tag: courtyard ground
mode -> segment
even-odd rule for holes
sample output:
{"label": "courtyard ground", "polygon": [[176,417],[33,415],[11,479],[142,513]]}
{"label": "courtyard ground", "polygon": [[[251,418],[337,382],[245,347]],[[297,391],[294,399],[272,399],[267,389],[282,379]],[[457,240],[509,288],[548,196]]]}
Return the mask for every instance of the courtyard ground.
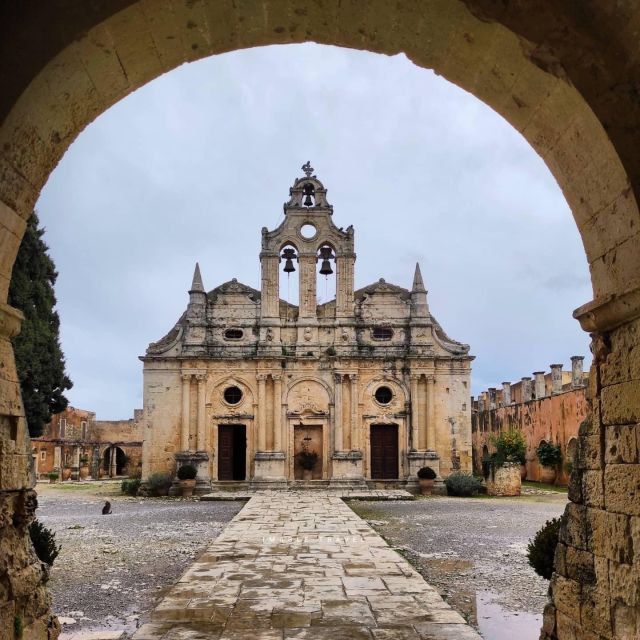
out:
{"label": "courtyard ground", "polygon": [[[76,485],[39,485],[39,519],[56,532],[62,551],[53,567],[51,586],[56,614],[77,621],[64,627],[66,632],[100,628],[125,629],[130,633],[149,618],[151,608],[242,507],[244,503],[222,502],[202,502],[186,499],[143,499],[120,496],[118,483],[108,482]],[[525,490],[531,493],[518,499],[460,498],[433,497],[409,502],[349,502],[350,506],[414,564],[424,576],[469,622],[478,623],[485,640],[517,637],[521,640],[538,639],[539,615],[545,602],[548,584],[529,568],[525,555],[527,542],[547,519],[561,514],[566,503],[566,493]],[[99,514],[106,498],[112,502],[113,515],[105,516]]]}
{"label": "courtyard ground", "polygon": [[486,640],[538,640],[541,623],[541,613],[546,602],[549,582],[538,576],[529,566],[526,557],[527,544],[547,520],[562,514],[567,502],[566,491],[541,491],[530,486],[522,488],[526,494],[518,498],[491,498],[485,497],[465,498],[443,497],[421,498],[413,502],[353,502],[349,505],[375,528],[391,545],[402,553],[457,611],[477,627]]}
{"label": "courtyard ground", "polygon": [[[57,485],[38,484],[38,518],[56,533],[56,541],[62,548],[53,566],[49,587],[53,597],[53,610],[66,622],[63,632],[96,629],[107,629],[133,631],[142,623],[158,599],[179,577],[193,561],[218,535],[224,526],[243,506],[243,502],[201,502],[196,499],[125,497],[120,492],[120,481]],[[112,514],[106,517],[100,514],[106,499],[112,503]]]}

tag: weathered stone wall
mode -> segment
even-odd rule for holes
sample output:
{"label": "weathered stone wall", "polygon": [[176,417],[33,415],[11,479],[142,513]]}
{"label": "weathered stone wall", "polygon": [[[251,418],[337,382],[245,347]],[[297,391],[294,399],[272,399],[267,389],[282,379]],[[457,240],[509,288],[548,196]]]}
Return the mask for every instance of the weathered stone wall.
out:
{"label": "weathered stone wall", "polygon": [[485,479],[487,490],[487,494],[493,496],[519,496],[521,492],[521,480],[520,465],[516,463],[505,463],[500,467],[492,466],[489,471],[489,475]]}
{"label": "weathered stone wall", "polygon": [[557,468],[556,484],[566,484],[569,480],[569,469],[565,463],[572,461],[570,442],[577,438],[579,426],[589,412],[586,388],[576,388],[528,402],[516,403],[491,409],[472,410],[472,432],[474,463],[476,471],[481,471],[484,446],[490,453],[496,450],[491,439],[503,431],[516,430],[523,434],[527,447],[526,458],[527,480],[540,481],[541,466],[537,459],[536,450],[542,440],[560,445],[564,462]]}
{"label": "weathered stone wall", "polygon": [[556,555],[555,574],[550,585],[553,602],[545,612],[544,638],[627,639],[637,638],[640,633],[640,592],[638,588],[640,569],[640,451],[638,439],[640,432],[640,319],[606,333],[594,336],[594,363],[591,369],[590,383],[593,411],[580,427],[577,461],[569,485],[570,504],[566,510]]}

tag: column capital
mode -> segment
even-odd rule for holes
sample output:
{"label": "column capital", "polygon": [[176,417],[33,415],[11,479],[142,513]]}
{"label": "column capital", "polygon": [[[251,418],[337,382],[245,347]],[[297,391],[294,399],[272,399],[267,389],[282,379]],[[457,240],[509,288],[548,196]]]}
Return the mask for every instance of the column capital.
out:
{"label": "column capital", "polygon": [[435,375],[425,375],[426,382],[429,384],[431,384],[435,383],[436,377],[435,379]]}
{"label": "column capital", "polygon": [[349,373],[351,374],[348,374],[349,379],[353,382],[353,381],[357,381],[358,377],[358,374],[353,373]]}
{"label": "column capital", "polygon": [[199,373],[194,375],[196,379],[199,383],[205,381],[207,377],[207,374],[205,373]]}
{"label": "column capital", "polygon": [[422,374],[412,373],[409,375],[411,381],[415,381],[419,380]]}
{"label": "column capital", "polygon": [[265,382],[267,378],[267,374],[265,374],[259,373],[261,374],[256,374],[256,378],[258,382]]}
{"label": "column capital", "polygon": [[184,384],[184,382],[186,382],[190,381],[193,374],[191,373],[181,373],[181,378]]}
{"label": "column capital", "polygon": [[334,372],[333,374],[335,381],[335,382],[340,383],[342,382],[344,374],[342,373]]}
{"label": "column capital", "polygon": [[272,374],[272,379],[275,381],[281,381],[282,377],[282,375],[280,374]]}

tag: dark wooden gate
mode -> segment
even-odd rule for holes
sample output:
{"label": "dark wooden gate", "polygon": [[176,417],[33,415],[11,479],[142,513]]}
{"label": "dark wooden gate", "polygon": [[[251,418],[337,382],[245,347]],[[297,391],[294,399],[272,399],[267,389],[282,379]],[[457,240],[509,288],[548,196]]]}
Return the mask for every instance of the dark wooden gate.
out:
{"label": "dark wooden gate", "polygon": [[398,458],[398,425],[371,425],[370,438],[371,464],[371,479],[398,479],[399,475]]}
{"label": "dark wooden gate", "polygon": [[219,425],[218,430],[218,480],[246,480],[246,429],[244,425]]}

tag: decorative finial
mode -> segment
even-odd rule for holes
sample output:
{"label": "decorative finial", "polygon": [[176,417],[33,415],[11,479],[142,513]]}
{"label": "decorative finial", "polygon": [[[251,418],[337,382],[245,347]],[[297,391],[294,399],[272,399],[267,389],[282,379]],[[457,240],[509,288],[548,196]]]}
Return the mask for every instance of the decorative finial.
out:
{"label": "decorative finial", "polygon": [[311,177],[313,173],[314,170],[310,163],[310,161],[308,161],[301,167],[306,176],[307,177]]}

